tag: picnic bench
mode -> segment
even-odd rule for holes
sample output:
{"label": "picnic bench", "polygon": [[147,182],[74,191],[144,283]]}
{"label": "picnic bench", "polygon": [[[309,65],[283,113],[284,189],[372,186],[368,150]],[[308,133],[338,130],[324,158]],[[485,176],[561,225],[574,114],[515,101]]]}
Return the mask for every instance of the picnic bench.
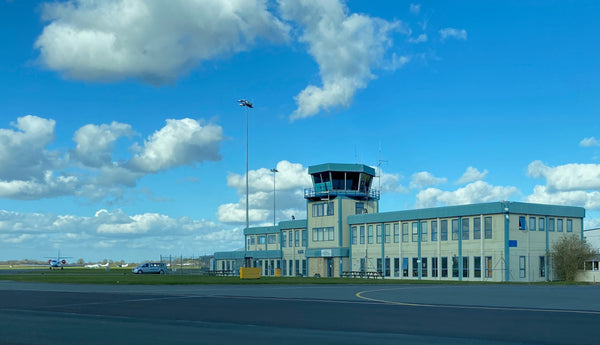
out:
{"label": "picnic bench", "polygon": [[381,278],[383,279],[384,277],[381,271],[343,271],[341,275],[341,277],[355,278]]}
{"label": "picnic bench", "polygon": [[210,270],[206,273],[210,276],[232,276],[234,275],[234,271],[232,270]]}

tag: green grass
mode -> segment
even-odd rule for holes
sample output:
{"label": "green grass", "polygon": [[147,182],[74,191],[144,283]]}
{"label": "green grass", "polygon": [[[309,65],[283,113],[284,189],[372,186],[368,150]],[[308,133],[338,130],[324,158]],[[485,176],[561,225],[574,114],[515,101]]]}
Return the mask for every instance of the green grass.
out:
{"label": "green grass", "polygon": [[[220,277],[191,274],[185,274],[181,271],[165,275],[136,275],[131,273],[131,268],[111,268],[109,272],[104,269],[88,269],[67,267],[63,270],[36,269],[32,270],[17,267],[22,271],[12,274],[10,269],[5,269],[1,267],[0,280],[24,282],[91,284],[134,285],[210,285],[219,284],[226,285],[233,284],[237,285],[244,284],[273,284],[288,285],[311,284],[440,284],[514,284],[512,283],[477,282],[464,282],[441,280],[410,280],[388,279],[340,278],[285,277],[263,277],[259,279],[241,279],[237,277]],[[536,285],[552,284],[587,285],[587,283],[567,282],[552,282],[550,283],[529,283]]]}

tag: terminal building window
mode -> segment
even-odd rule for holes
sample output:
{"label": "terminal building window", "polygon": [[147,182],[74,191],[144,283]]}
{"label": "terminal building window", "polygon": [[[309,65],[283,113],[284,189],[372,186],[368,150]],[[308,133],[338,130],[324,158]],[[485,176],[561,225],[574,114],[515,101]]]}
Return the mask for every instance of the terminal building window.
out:
{"label": "terminal building window", "polygon": [[519,216],[519,230],[527,230],[526,219],[526,217],[524,216]]}
{"label": "terminal building window", "polygon": [[287,243],[287,232],[285,231],[284,230],[281,234],[282,237],[281,238],[282,247],[286,247]]}
{"label": "terminal building window", "polygon": [[453,219],[452,222],[452,240],[458,240],[459,238],[459,223],[458,219]]}
{"label": "terminal building window", "polygon": [[417,257],[413,257],[412,260],[412,276],[414,277],[418,277],[418,259]]}
{"label": "terminal building window", "polygon": [[526,276],[526,256],[520,256],[519,259],[519,274],[520,278],[525,278]]}
{"label": "terminal building window", "polygon": [[391,239],[391,225],[389,224],[385,224],[385,230],[384,234],[385,238],[384,239],[384,243],[390,243]]}
{"label": "terminal building window", "polygon": [[493,230],[492,227],[492,217],[485,217],[484,220],[484,238],[487,239],[492,239]]}
{"label": "terminal building window", "polygon": [[428,233],[428,227],[427,222],[421,222],[421,242],[425,242],[427,241]]}
{"label": "terminal building window", "polygon": [[567,227],[566,231],[568,232],[572,232],[573,230],[573,224],[572,219],[567,219]]}
{"label": "terminal building window", "polygon": [[408,242],[408,223],[403,223],[402,226],[402,242]]}
{"label": "terminal building window", "polygon": [[486,256],[485,259],[485,278],[492,278],[492,256]]}
{"label": "terminal building window", "polygon": [[424,258],[421,258],[421,269],[422,269],[421,273],[422,277],[426,277],[428,276],[427,272],[428,273],[427,261],[428,261],[426,257],[422,257]]}
{"label": "terminal building window", "polygon": [[376,242],[377,244],[381,244],[382,242],[382,232],[381,225],[376,225]]}
{"label": "terminal building window", "polygon": [[548,221],[548,231],[553,232],[555,231],[555,219],[553,218],[549,218]]}
{"label": "terminal building window", "polygon": [[403,277],[409,277],[408,260],[408,258],[403,258],[402,265],[403,273]]}
{"label": "terminal building window", "polygon": [[432,271],[431,270],[432,276],[433,277],[438,277],[438,258],[436,257],[432,257],[432,261],[431,265]]}
{"label": "terminal building window", "polygon": [[357,202],[355,205],[355,214],[363,214],[364,212],[364,203],[360,202]]}
{"label": "terminal building window", "polygon": [[473,238],[474,240],[481,239],[481,218],[477,217],[473,219]]}
{"label": "terminal building window", "polygon": [[539,259],[539,276],[541,277],[545,277],[545,256],[540,256]]}
{"label": "terminal building window", "polygon": [[365,244],[365,228],[364,226],[360,226],[360,244]]}
{"label": "terminal building window", "polygon": [[448,221],[446,220],[441,220],[441,229],[440,240],[443,241],[447,241],[448,239]]}
{"label": "terminal building window", "polygon": [[394,277],[399,277],[400,267],[400,261],[398,257],[394,258]]}
{"label": "terminal building window", "polygon": [[441,277],[448,277],[448,258],[446,257],[442,257],[441,260]]}
{"label": "terminal building window", "polygon": [[399,243],[399,223],[394,223],[394,237],[393,242],[395,243]]}
{"label": "terminal building window", "polygon": [[462,266],[463,272],[462,277],[469,277],[469,257],[465,256],[466,257],[462,257],[463,263],[463,268]]}
{"label": "terminal building window", "polygon": [[368,244],[373,244],[373,225],[368,225],[367,230],[368,240]]}
{"label": "terminal building window", "polygon": [[458,278],[459,276],[459,270],[458,263],[459,265],[458,258],[459,257],[454,256],[452,258],[452,277],[454,277]]}
{"label": "terminal building window", "polygon": [[545,231],[545,219],[543,218],[539,218],[539,228],[538,226],[539,231]]}
{"label": "terminal building window", "polygon": [[470,230],[469,223],[469,218],[462,218],[462,240],[469,240],[470,234],[469,235]]}
{"label": "terminal building window", "polygon": [[563,219],[557,219],[557,232],[563,232]]}
{"label": "terminal building window", "polygon": [[474,259],[474,277],[476,278],[480,278],[481,276],[481,257],[479,256],[475,256]]}
{"label": "terminal building window", "polygon": [[351,228],[351,242],[353,245],[357,244],[357,228],[358,227],[354,226],[352,227]]}
{"label": "terminal building window", "polygon": [[315,217],[329,216],[334,215],[334,203],[332,202],[328,202],[326,203],[316,203],[312,205],[312,216]]}
{"label": "terminal building window", "polygon": [[320,228],[313,228],[313,239],[312,237],[313,242],[332,241],[334,240],[334,228],[332,227],[328,227],[322,228],[324,227]]}
{"label": "terminal building window", "polygon": [[530,217],[529,220],[529,230],[531,231],[535,231],[536,229],[536,218],[534,217]]}
{"label": "terminal building window", "polygon": [[412,242],[418,242],[419,238],[418,233],[418,223],[416,222],[412,222]]}
{"label": "terminal building window", "polygon": [[438,239],[438,232],[437,221],[432,221],[431,224],[431,241],[437,241]]}

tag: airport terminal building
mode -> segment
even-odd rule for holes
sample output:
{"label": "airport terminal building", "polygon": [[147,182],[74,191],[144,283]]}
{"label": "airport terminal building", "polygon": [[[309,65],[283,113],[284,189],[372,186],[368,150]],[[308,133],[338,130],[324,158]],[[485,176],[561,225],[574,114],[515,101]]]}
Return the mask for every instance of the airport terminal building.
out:
{"label": "airport terminal building", "polygon": [[487,203],[379,213],[379,192],[371,188],[375,173],[373,168],[360,164],[338,164],[329,163],[308,167],[314,187],[303,192],[307,203],[307,219],[282,221],[277,226],[251,227],[244,230],[245,248],[239,251],[214,253],[214,270],[237,270],[241,267],[261,267],[263,276],[273,276],[279,268],[282,276],[306,276],[337,277],[376,273],[386,278],[473,281],[506,281],[535,282],[553,280],[552,263],[548,253],[555,241],[565,234],[573,233],[583,238],[583,219],[586,213],[584,208],[503,201]]}

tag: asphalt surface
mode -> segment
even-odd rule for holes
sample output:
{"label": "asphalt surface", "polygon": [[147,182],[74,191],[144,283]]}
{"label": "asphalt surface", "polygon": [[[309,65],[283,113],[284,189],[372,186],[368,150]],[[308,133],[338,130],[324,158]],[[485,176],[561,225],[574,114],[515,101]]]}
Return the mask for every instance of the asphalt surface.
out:
{"label": "asphalt surface", "polygon": [[271,344],[450,344],[600,344],[597,328],[600,323],[600,286],[481,285],[323,285],[291,286],[273,285],[217,286],[134,286],[19,283],[0,281],[0,344]]}

